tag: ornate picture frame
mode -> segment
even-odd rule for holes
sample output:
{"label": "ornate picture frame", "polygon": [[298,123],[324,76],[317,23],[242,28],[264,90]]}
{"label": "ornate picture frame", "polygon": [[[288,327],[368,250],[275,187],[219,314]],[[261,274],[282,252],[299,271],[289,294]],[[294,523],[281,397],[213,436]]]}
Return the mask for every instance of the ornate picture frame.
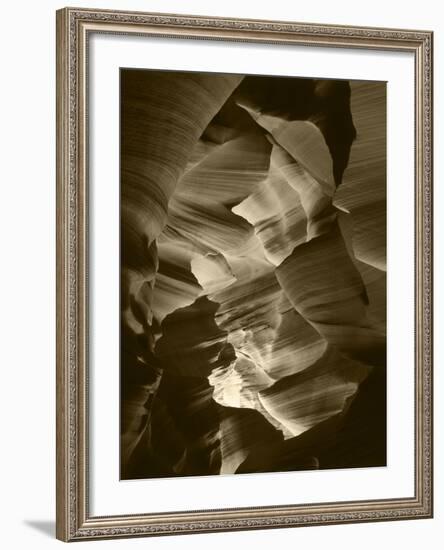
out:
{"label": "ornate picture frame", "polygon": [[[293,23],[72,8],[57,11],[57,507],[57,538],[63,541],[272,528],[390,520],[430,518],[433,512],[432,467],[432,132],[432,32],[422,31]],[[161,510],[137,514],[95,515],[91,512],[89,438],[94,435],[89,429],[89,345],[94,336],[89,331],[88,321],[89,299],[89,220],[95,211],[88,199],[89,184],[88,45],[92,34],[131,36],[165,37],[195,41],[210,40],[227,43],[274,44],[387,52],[404,52],[414,56],[415,77],[414,90],[414,182],[415,297],[411,297],[415,308],[414,405],[414,496],[375,499],[327,501],[323,502],[176,511]]]}

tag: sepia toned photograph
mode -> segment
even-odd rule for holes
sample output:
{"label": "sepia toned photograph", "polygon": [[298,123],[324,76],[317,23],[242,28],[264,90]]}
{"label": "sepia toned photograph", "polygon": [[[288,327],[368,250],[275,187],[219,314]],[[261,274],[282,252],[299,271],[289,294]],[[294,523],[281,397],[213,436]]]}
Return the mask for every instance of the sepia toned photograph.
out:
{"label": "sepia toned photograph", "polygon": [[386,82],[331,80],[292,77],[120,69],[120,476],[121,480],[333,469],[382,467],[386,465]]}
{"label": "sepia toned photograph", "polygon": [[433,30],[357,25],[352,16],[338,25],[336,8],[319,23],[255,19],[237,17],[67,7],[56,11],[56,257],[56,537],[64,542],[75,541],[238,531],[433,518],[433,504]]}

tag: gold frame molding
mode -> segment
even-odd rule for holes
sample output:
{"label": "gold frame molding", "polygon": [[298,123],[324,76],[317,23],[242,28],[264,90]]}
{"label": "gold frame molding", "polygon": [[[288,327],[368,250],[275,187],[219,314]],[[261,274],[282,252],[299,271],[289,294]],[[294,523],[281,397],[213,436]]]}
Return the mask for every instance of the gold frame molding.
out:
{"label": "gold frame molding", "polygon": [[[433,512],[432,473],[432,50],[433,32],[420,31],[222,18],[71,8],[57,10],[57,400],[57,441],[56,524],[57,538],[64,541],[106,538],[257,529],[312,525],[422,518],[431,518]],[[410,498],[315,504],[99,517],[90,516],[88,508],[87,322],[87,105],[87,46],[89,33],[101,32],[269,43],[299,44],[412,52],[415,59],[415,247],[416,352],[415,361],[415,496]]]}

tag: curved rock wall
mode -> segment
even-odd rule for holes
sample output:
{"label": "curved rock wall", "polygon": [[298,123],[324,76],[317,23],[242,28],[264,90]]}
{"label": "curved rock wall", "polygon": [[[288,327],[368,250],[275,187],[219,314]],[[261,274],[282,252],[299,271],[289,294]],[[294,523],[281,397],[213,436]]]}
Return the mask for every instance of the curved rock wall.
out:
{"label": "curved rock wall", "polygon": [[385,84],[275,77],[224,75],[134,70],[122,70],[121,109],[121,477],[125,479],[385,465],[385,320],[386,314],[385,229]]}

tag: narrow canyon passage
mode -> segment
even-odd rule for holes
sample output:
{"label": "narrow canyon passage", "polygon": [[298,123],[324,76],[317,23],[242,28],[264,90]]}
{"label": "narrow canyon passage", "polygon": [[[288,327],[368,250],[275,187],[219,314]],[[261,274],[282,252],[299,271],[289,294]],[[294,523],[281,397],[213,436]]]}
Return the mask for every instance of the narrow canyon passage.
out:
{"label": "narrow canyon passage", "polygon": [[121,479],[382,466],[386,461],[386,83],[137,70],[125,69],[121,74]]}

